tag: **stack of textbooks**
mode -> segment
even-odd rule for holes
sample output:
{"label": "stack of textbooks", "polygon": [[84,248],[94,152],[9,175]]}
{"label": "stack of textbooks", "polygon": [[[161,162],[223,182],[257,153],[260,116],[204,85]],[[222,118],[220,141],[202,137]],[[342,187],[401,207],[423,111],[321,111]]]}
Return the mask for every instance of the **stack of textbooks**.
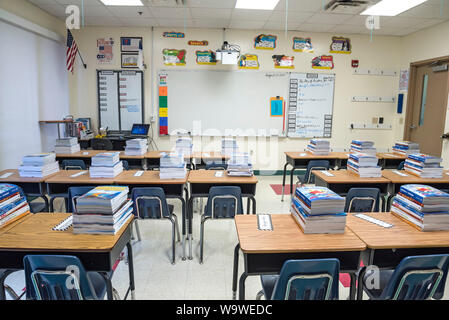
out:
{"label": "stack of textbooks", "polygon": [[443,161],[441,158],[423,154],[410,154],[405,161],[404,170],[414,175],[424,178],[442,178],[443,174],[443,167],[439,164]]}
{"label": "stack of textbooks", "polygon": [[123,226],[127,222],[133,219],[133,210],[132,201],[128,199],[128,187],[120,186],[99,186],[80,197],[76,199],[75,208],[73,215],[73,232],[79,234],[104,234],[115,235]]}
{"label": "stack of textbooks", "polygon": [[449,194],[429,186],[411,184],[401,186],[399,192],[394,198],[391,209],[392,213],[418,229],[422,231],[434,231],[449,230]]}
{"label": "stack of textbooks", "polygon": [[291,213],[297,223],[304,233],[308,234],[319,233],[327,233],[331,234],[338,233],[344,233],[346,224],[346,214],[344,211],[345,199],[327,188],[323,187],[304,187],[295,189],[295,193],[292,198]]}
{"label": "stack of textbooks", "polygon": [[43,153],[39,154],[35,154],[24,156],[22,159],[22,163],[18,169],[20,177],[37,177],[41,178],[57,172],[59,172],[59,164],[56,160],[55,161],[56,157],[55,153]]}
{"label": "stack of textbooks", "polygon": [[307,147],[307,151],[315,155],[328,155],[330,151],[330,142],[326,140],[316,139],[311,139]]}
{"label": "stack of textbooks", "polygon": [[30,213],[30,209],[26,199],[20,192],[18,186],[11,184],[0,184],[0,227],[5,226],[13,222]]}
{"label": "stack of textbooks", "polygon": [[227,175],[232,176],[240,176],[244,177],[253,176],[253,169],[251,161],[249,156],[248,153],[235,153],[230,156],[230,158],[227,163]]}
{"label": "stack of textbooks", "polygon": [[185,156],[189,156],[192,154],[193,150],[193,146],[192,139],[190,138],[185,137],[177,139],[175,147],[175,152],[179,154],[181,154]]}
{"label": "stack of textbooks", "polygon": [[370,141],[354,140],[353,140],[350,147],[350,152],[360,153],[364,153],[372,156],[376,156],[377,151],[375,147],[374,146],[374,142]]}
{"label": "stack of textbooks", "polygon": [[78,143],[78,139],[75,137],[70,137],[72,138],[68,138],[56,139],[55,149],[55,153],[58,154],[68,154],[75,153],[80,151],[80,144]]}
{"label": "stack of textbooks", "polygon": [[361,177],[381,177],[381,168],[378,164],[378,160],[376,156],[360,153],[351,153],[348,160],[347,165],[348,170],[352,171]]}
{"label": "stack of textbooks", "polygon": [[184,158],[182,154],[172,153],[161,153],[160,164],[160,172],[159,170],[160,179],[181,179],[185,178],[187,172],[186,165]]}
{"label": "stack of textbooks", "polygon": [[222,155],[230,156],[238,152],[238,146],[236,140],[233,138],[226,138],[222,139],[222,152],[221,150]]}
{"label": "stack of textbooks", "polygon": [[408,156],[411,154],[420,154],[419,143],[417,143],[406,141],[400,141],[395,143],[395,144],[392,148],[394,154],[397,154],[403,156]]}
{"label": "stack of textbooks", "polygon": [[89,170],[90,177],[95,178],[111,178],[115,177],[123,171],[123,165],[121,161],[120,162],[119,152],[106,152],[104,153],[100,153],[96,155],[91,158],[91,166]]}
{"label": "stack of textbooks", "polygon": [[147,139],[131,139],[126,141],[125,154],[126,155],[133,156],[137,156],[144,155],[148,150],[148,143]]}

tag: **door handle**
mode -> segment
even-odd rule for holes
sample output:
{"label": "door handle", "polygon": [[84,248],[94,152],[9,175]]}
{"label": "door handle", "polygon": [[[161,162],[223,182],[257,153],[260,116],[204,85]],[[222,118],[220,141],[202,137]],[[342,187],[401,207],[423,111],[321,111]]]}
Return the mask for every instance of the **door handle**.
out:
{"label": "door handle", "polygon": [[444,139],[449,139],[449,133],[446,133],[442,135],[441,138]]}

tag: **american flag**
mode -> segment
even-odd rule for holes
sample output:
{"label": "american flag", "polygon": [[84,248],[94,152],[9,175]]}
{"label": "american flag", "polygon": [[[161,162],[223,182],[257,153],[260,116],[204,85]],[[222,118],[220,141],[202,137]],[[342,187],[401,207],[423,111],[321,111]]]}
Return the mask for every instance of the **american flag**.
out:
{"label": "american flag", "polygon": [[75,59],[78,52],[78,48],[76,43],[70,31],[71,30],[67,30],[67,51],[66,58],[67,70],[72,72],[73,74],[73,68]]}

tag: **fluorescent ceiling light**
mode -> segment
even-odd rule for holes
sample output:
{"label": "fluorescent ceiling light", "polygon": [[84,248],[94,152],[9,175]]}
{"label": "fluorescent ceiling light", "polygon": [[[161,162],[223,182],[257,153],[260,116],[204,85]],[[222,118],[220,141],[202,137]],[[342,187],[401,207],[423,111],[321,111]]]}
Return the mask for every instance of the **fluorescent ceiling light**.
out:
{"label": "fluorescent ceiling light", "polygon": [[361,13],[361,15],[382,16],[395,16],[401,13],[421,4],[428,0],[383,0],[378,3],[370,7]]}
{"label": "fluorescent ceiling light", "polygon": [[143,6],[141,0],[100,0],[104,5],[109,6]]}
{"label": "fluorescent ceiling light", "polygon": [[276,6],[278,4],[279,0],[237,0],[235,8],[240,9],[247,9],[266,10],[273,10]]}

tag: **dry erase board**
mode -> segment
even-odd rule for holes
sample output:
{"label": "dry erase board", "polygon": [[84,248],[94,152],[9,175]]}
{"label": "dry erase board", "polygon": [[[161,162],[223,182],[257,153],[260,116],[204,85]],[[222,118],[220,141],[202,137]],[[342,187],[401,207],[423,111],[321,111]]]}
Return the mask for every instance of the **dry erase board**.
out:
{"label": "dry erase board", "polygon": [[144,114],[143,75],[143,71],[119,70],[97,70],[98,107],[99,109],[99,127],[108,127],[108,131],[130,131],[134,123],[144,123]]}
{"label": "dry erase board", "polygon": [[166,87],[166,101],[164,98],[164,112],[162,116],[164,120],[164,125],[168,125],[168,134],[174,134],[178,132],[189,132],[195,135],[212,136],[227,135],[244,136],[275,135],[282,135],[284,121],[284,117],[271,117],[271,98],[279,96],[287,100],[289,89],[289,73],[264,72],[249,70],[230,71],[206,70],[159,70],[159,87]]}
{"label": "dry erase board", "polygon": [[335,74],[301,73],[291,73],[289,87],[288,130],[288,137],[315,138],[330,138],[332,134],[333,108],[335,80]]}

